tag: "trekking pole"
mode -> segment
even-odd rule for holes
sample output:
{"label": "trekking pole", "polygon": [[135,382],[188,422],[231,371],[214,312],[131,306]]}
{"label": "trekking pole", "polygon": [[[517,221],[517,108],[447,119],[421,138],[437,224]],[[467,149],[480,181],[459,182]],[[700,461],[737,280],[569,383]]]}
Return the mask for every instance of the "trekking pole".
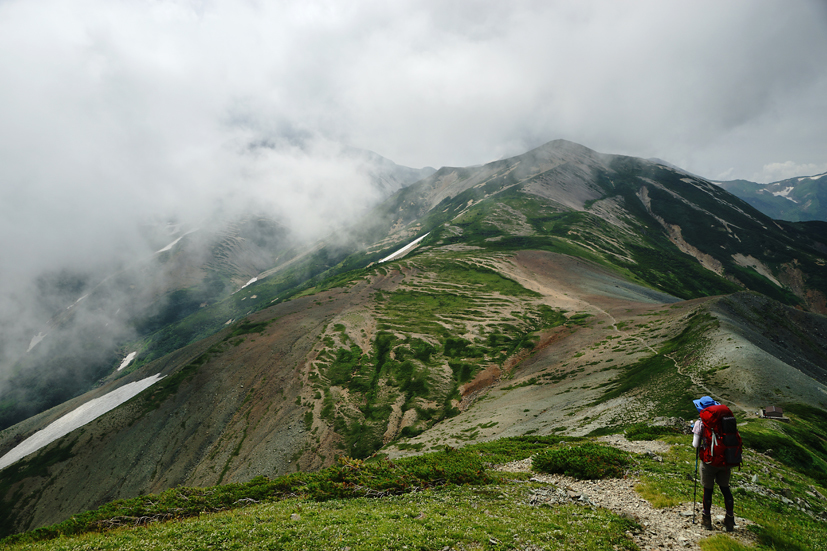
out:
{"label": "trekking pole", "polygon": [[694,481],[693,502],[693,516],[692,523],[695,524],[695,520],[697,488],[698,463],[699,453],[699,448],[696,448],[696,460]]}

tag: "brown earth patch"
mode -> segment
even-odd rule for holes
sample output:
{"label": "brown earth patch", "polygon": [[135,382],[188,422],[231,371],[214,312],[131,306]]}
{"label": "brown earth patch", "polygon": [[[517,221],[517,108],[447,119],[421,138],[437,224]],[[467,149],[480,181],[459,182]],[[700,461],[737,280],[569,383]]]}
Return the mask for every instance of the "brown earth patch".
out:
{"label": "brown earth patch", "polygon": [[478,373],[473,380],[467,383],[460,388],[460,394],[464,397],[469,394],[487,387],[489,387],[498,382],[502,373],[501,369],[495,364],[489,364],[486,368]]}

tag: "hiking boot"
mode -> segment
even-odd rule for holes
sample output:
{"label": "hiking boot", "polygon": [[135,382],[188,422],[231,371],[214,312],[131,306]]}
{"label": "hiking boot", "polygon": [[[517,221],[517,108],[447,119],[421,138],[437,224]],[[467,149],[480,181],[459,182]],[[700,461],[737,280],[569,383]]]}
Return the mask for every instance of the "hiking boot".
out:
{"label": "hiking boot", "polygon": [[709,530],[713,530],[711,516],[710,514],[703,514],[702,516],[701,525],[704,529]]}
{"label": "hiking boot", "polygon": [[735,525],[734,516],[732,515],[726,515],[724,521],[724,525],[726,532],[730,532],[734,531]]}

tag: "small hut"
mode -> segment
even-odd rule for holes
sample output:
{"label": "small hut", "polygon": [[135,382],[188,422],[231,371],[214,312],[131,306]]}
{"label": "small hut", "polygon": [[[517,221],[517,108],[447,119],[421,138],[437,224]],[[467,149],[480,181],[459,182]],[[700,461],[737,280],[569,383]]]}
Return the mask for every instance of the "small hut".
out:
{"label": "small hut", "polygon": [[783,408],[776,406],[769,406],[764,409],[764,417],[773,417],[778,418],[783,417]]}
{"label": "small hut", "polygon": [[783,415],[783,408],[776,406],[768,406],[761,410],[761,417],[771,419],[787,422],[791,420]]}

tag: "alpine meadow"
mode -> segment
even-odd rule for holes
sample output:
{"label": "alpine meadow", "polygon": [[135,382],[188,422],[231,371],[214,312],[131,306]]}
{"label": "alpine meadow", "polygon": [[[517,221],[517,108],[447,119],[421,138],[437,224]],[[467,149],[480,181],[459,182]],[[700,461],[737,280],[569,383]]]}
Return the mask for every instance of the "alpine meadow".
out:
{"label": "alpine meadow", "polygon": [[[363,152],[379,200],[353,222],[321,240],[296,237],[278,217],[249,214],[210,220],[198,228],[163,224],[146,230],[160,250],[95,282],[57,273],[55,283],[74,302],[55,310],[47,336],[21,350],[0,396],[0,536],[8,549],[610,549],[827,549],[827,221],[816,219],[816,207],[788,222],[758,210],[763,204],[737,197],[718,184],[665,163],[599,152],[558,139],[522,154],[477,166],[414,170]],[[691,400],[706,395],[728,406],[736,416],[744,447],[744,466],[732,474],[737,528],[731,533],[701,531],[692,514],[696,459],[687,427],[698,416]],[[769,406],[783,407],[785,420],[758,415]]]}

